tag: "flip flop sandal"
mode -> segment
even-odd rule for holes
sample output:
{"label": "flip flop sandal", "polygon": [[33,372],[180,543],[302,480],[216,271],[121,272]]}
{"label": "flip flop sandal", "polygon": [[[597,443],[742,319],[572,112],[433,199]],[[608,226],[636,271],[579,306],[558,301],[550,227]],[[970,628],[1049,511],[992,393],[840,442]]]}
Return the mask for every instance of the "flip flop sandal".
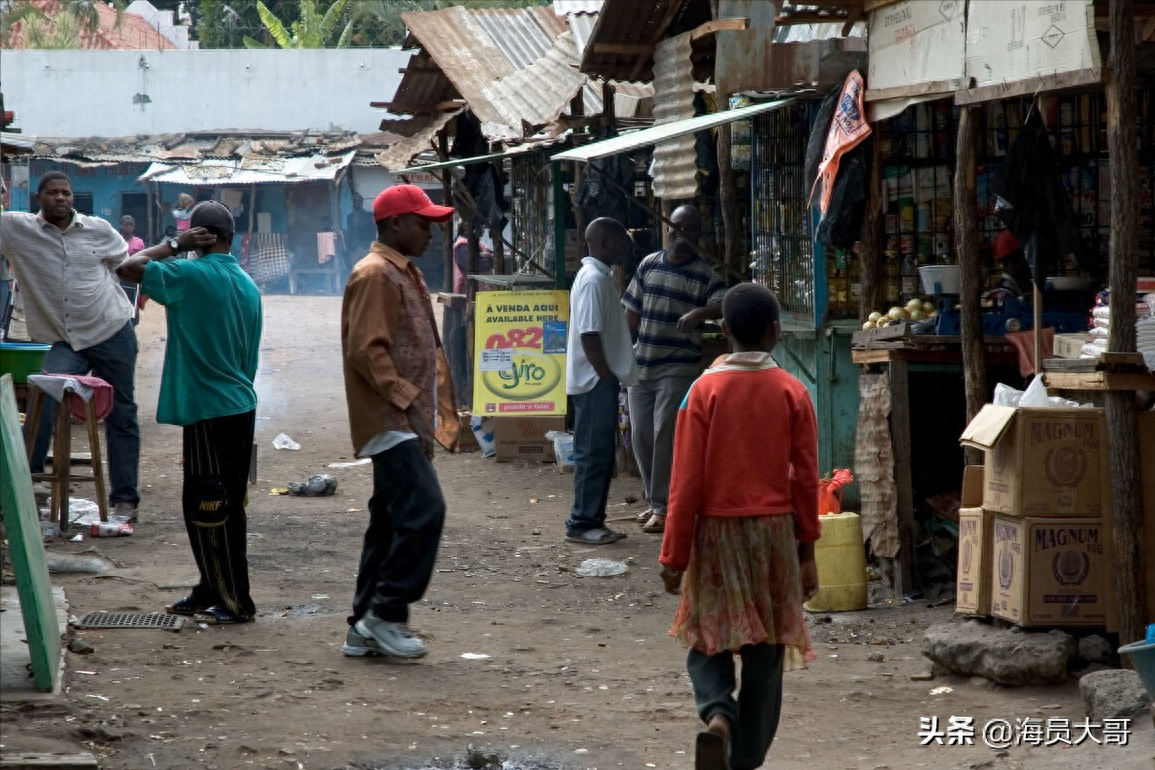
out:
{"label": "flip flop sandal", "polygon": [[654,514],[641,528],[641,530],[646,533],[663,533],[664,531],[666,516]]}
{"label": "flip flop sandal", "polygon": [[191,617],[204,611],[207,607],[196,603],[191,596],[187,596],[169,605],[165,605],[165,612],[169,614],[182,615],[180,616]]}
{"label": "flip flop sandal", "polygon": [[726,754],[725,741],[721,735],[707,730],[697,733],[695,748],[695,770],[729,770]]}
{"label": "flip flop sandal", "polygon": [[196,615],[196,619],[210,625],[226,625],[246,623],[253,621],[252,616],[235,615],[219,605],[213,605],[213,606],[200,611]]}
{"label": "flip flop sandal", "polygon": [[602,545],[616,542],[626,537],[625,533],[620,532],[604,527],[587,530],[576,535],[566,535],[565,540],[571,543],[590,545]]}

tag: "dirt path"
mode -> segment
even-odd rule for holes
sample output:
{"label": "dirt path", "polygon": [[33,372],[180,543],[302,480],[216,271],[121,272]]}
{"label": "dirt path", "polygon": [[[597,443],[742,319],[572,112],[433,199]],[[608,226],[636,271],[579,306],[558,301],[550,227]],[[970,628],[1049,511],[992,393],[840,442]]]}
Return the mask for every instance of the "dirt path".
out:
{"label": "dirt path", "polygon": [[[68,657],[65,696],[51,706],[5,705],[0,733],[1,751],[92,750],[109,770],[148,768],[417,768],[453,766],[471,746],[510,757],[521,768],[692,768],[692,737],[697,728],[682,651],[666,634],[676,599],[662,593],[656,563],[659,541],[624,522],[629,539],[601,549],[564,544],[561,536],[573,478],[545,466],[498,464],[477,454],[439,455],[436,463],[451,509],[433,586],[412,617],[415,628],[430,641],[430,656],[417,664],[343,657],[340,653],[370,489],[368,466],[332,471],[341,481],[337,497],[315,499],[269,496],[268,491],[351,459],[340,372],[337,297],[266,297],[266,326],[259,389],[259,482],[249,493],[251,576],[260,617],[250,626],[160,631],[73,631],[96,651]],[[914,604],[818,618],[813,630],[820,659],[807,671],[787,675],[783,721],[768,768],[999,768],[1031,770],[1124,770],[1153,767],[1155,732],[1149,727],[1128,746],[1014,747],[1001,754],[985,746],[919,746],[919,717],[972,716],[980,726],[990,719],[1083,718],[1077,686],[1013,690],[962,680],[912,681],[929,667],[920,654],[923,628],[949,618],[951,609]],[[138,378],[144,435],[142,523],[133,538],[50,544],[55,551],[97,551],[118,565],[110,574],[57,576],[77,617],[93,610],[152,611],[181,596],[196,575],[179,515],[179,430],[153,422],[163,345],[163,313],[153,305],[140,326],[142,353]],[[613,578],[579,578],[573,569],[590,556],[627,560],[629,572]],[[639,510],[640,481],[618,479],[611,493],[612,515],[626,516]],[[299,452],[273,451],[270,441],[283,431],[303,445]]]}

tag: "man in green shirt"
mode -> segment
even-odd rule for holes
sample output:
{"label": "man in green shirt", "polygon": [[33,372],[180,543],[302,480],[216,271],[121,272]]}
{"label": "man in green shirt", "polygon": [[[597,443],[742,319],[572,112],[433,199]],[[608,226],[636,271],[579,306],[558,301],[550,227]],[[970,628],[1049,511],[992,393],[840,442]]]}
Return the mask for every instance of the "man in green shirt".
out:
{"label": "man in green shirt", "polygon": [[[257,287],[229,252],[234,233],[233,217],[225,205],[207,200],[193,207],[189,229],[127,259],[116,271],[122,279],[140,283],[145,294],[167,308],[168,335],[157,413],[158,422],[183,426],[183,509],[187,533],[201,578],[189,595],[167,607],[167,611],[215,624],[252,621],[256,609],[249,592],[246,550],[246,485],[252,449],[257,399],[254,387],[262,322],[261,296]],[[196,250],[198,259],[164,259],[189,250]]]}

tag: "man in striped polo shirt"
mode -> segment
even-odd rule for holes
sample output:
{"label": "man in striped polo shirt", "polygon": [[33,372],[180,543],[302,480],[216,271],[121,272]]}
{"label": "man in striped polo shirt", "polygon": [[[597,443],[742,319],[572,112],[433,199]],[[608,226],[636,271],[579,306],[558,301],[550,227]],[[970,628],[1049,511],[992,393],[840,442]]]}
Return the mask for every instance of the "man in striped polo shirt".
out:
{"label": "man in striped polo shirt", "polygon": [[659,533],[664,531],[677,409],[701,368],[700,325],[703,321],[720,318],[726,284],[694,248],[701,234],[701,218],[696,206],[682,205],[671,214],[670,247],[643,258],[622,300],[630,329],[638,335],[635,349],[641,380],[628,390],[631,438],[650,508],[638,516],[644,532]]}
{"label": "man in striped polo shirt", "polygon": [[[138,346],[132,322],[133,308],[113,271],[128,257],[128,245],[112,225],[101,218],[81,214],[73,208],[73,190],[68,176],[52,170],[40,178],[37,191],[38,214],[5,211],[0,217],[0,254],[10,262],[21,286],[28,334],[32,340],[53,345],[43,361],[43,372],[67,374],[93,374],[107,381],[114,389],[113,407],[105,422],[110,486],[109,501],[116,513],[136,522],[139,499],[138,487],[140,436],[133,390]],[[43,472],[54,421],[55,402],[49,399],[45,402],[30,464],[33,473]]]}

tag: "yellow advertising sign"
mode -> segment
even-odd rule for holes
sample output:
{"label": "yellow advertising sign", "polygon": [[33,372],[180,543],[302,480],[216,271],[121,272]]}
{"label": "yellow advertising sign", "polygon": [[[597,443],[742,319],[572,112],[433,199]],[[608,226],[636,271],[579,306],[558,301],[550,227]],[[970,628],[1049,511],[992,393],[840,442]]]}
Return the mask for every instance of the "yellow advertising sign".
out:
{"label": "yellow advertising sign", "polygon": [[545,291],[502,291],[476,293],[475,316],[473,415],[564,415],[566,410],[565,373],[568,314],[568,292],[563,290]]}

